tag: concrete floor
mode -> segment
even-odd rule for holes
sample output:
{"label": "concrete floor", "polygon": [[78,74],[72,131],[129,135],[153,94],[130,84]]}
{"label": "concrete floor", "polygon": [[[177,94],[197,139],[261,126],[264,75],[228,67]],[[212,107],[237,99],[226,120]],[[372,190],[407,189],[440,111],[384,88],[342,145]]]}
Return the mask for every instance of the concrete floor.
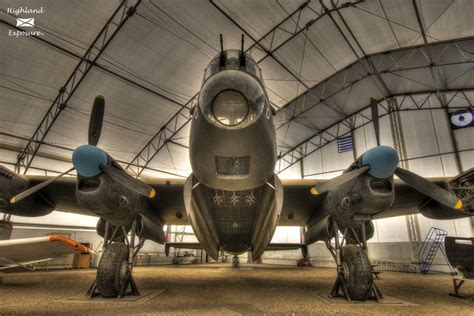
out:
{"label": "concrete floor", "polygon": [[[3,274],[3,282],[0,286],[0,315],[11,314],[61,314],[148,315],[188,315],[203,314],[208,315],[269,314],[354,314],[358,315],[377,314],[386,314],[474,315],[474,301],[455,298],[448,295],[452,288],[451,277],[443,275],[423,275],[389,272],[382,273],[378,284],[383,293],[412,304],[365,304],[329,303],[319,296],[326,297],[333,283],[335,275],[334,269],[320,268],[279,267],[266,265],[244,265],[240,271],[232,271],[229,265],[218,264],[210,265],[143,267],[137,267],[134,271],[135,278],[143,296],[136,301],[119,301],[115,299],[103,300],[99,299],[87,300],[81,297],[95,277],[95,270],[77,270],[42,272],[24,272]],[[472,282],[466,285],[462,292],[474,295],[474,286]]]}

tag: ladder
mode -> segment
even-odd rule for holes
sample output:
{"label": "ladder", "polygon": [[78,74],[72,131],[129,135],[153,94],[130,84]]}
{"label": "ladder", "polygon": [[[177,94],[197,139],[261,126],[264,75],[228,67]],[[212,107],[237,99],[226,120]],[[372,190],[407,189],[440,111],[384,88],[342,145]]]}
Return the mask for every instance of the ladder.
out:
{"label": "ladder", "polygon": [[[446,254],[443,245],[445,236],[447,235],[447,231],[439,228],[431,227],[428,233],[418,254],[419,261],[420,265],[420,273],[425,274],[429,271],[439,249],[442,252],[447,262],[448,262]],[[448,264],[451,270],[453,268]]]}

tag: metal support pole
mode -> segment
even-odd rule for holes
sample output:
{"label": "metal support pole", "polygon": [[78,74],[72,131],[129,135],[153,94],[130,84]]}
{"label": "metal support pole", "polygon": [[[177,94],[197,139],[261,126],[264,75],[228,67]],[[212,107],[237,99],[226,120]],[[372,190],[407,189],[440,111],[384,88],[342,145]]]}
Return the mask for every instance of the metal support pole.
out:
{"label": "metal support pole", "polygon": [[[133,6],[128,7],[128,0],[123,0],[116,9],[89,47],[63,86],[59,90],[59,92],[25,147],[18,156],[17,169],[24,168],[24,173],[26,174],[41,145],[54,124],[64,109],[66,108],[69,101],[91,69],[94,62],[96,62],[125,23],[134,13],[142,0],[137,0]],[[87,62],[86,60],[92,60],[92,63]]]}
{"label": "metal support pole", "polygon": [[103,247],[102,246],[103,252],[107,247],[109,242],[110,226],[109,221],[106,221],[105,228],[104,238]]}
{"label": "metal support pole", "polygon": [[[304,159],[301,159],[300,162],[300,171],[301,179],[304,179]],[[301,155],[303,155],[304,151],[303,146],[302,147],[301,145],[300,150]]]}
{"label": "metal support pole", "polygon": [[450,139],[452,143],[453,149],[455,153],[455,159],[457,171],[457,174],[461,173],[464,169],[463,168],[458,146],[454,131],[451,124],[448,106],[447,96],[445,92],[441,92],[440,94],[440,98],[441,104],[444,109],[444,112],[447,123],[447,126],[449,130]]}

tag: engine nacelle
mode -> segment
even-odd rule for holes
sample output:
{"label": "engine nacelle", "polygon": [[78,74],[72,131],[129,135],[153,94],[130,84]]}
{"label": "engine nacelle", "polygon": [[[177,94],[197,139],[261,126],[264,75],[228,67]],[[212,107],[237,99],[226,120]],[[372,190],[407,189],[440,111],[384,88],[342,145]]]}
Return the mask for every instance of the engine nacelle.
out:
{"label": "engine nacelle", "polygon": [[[125,235],[123,229],[117,229],[117,225],[109,224],[109,234],[108,238],[116,242],[123,242],[125,238]],[[104,238],[105,238],[106,232],[106,225],[107,221],[104,218],[100,217],[96,225],[96,230],[98,235]],[[127,234],[130,230],[131,225],[127,225],[125,230],[126,230]],[[112,236],[115,230],[116,230],[115,234],[112,239]]]}
{"label": "engine nacelle", "polygon": [[127,225],[136,217],[139,210],[148,207],[147,202],[145,197],[141,196],[137,193],[124,185],[114,180],[105,174],[101,174],[93,177],[85,177],[79,176],[76,186],[76,197],[79,204],[89,209],[110,222],[115,225]]}
{"label": "engine nacelle", "polygon": [[[305,244],[310,244],[322,240],[330,240],[335,236],[333,227],[331,222],[332,220],[330,216],[328,216],[318,221],[311,226],[309,226],[305,234]],[[348,243],[357,243],[363,240],[362,236],[361,222],[355,222],[355,221],[351,223],[354,230],[357,235],[355,237],[351,229],[346,232],[346,239]],[[374,226],[371,220],[363,222],[365,230],[365,239],[368,240],[372,238],[374,234]]]}
{"label": "engine nacelle", "polygon": [[[137,226],[136,231],[137,235],[143,238],[151,240],[161,244],[165,243],[165,234],[163,228],[163,223],[161,219],[157,217],[150,214],[148,216],[140,214],[137,218]],[[113,237],[112,241],[118,242],[123,241],[125,237],[123,229],[115,229],[118,227],[116,225],[109,223],[109,238],[111,238],[115,230],[116,230],[115,235]],[[101,217],[98,221],[96,226],[97,234],[102,237],[105,237],[106,233],[106,220]],[[125,230],[127,234],[130,232],[132,224],[131,225],[131,221],[129,225],[125,225]]]}
{"label": "engine nacelle", "polygon": [[360,177],[356,184],[349,188],[342,187],[336,190],[329,192],[329,196],[325,200],[323,205],[338,223],[342,227],[356,227],[354,216],[357,215],[368,216],[376,214],[384,210],[392,204],[395,198],[394,186],[392,177],[384,179],[379,179],[366,174]]}
{"label": "engine nacelle", "polygon": [[[322,194],[327,194],[324,198],[321,207],[307,223],[307,231],[305,235],[305,242],[309,244],[319,240],[326,240],[334,237],[331,220],[335,220],[338,224],[341,231],[346,228],[353,228],[361,241],[362,237],[361,223],[364,222],[366,239],[372,238],[374,233],[374,229],[369,217],[384,210],[393,203],[395,196],[393,178],[379,179],[367,174],[361,176],[356,183],[346,183],[341,185],[337,188]],[[352,232],[348,236],[351,243],[357,241],[356,235],[351,237]]]}
{"label": "engine nacelle", "polygon": [[49,214],[54,210],[54,206],[42,198],[37,193],[16,203],[12,204],[10,203],[10,199],[14,196],[22,192],[31,187],[30,183],[27,179],[8,169],[0,165],[0,212],[14,215],[30,217],[31,216],[41,216]]}
{"label": "engine nacelle", "polygon": [[162,221],[158,218],[154,216],[149,217],[144,215],[139,215],[137,227],[137,235],[146,239],[149,239],[158,243],[163,244],[165,241],[165,234],[163,229],[163,225]]}
{"label": "engine nacelle", "polygon": [[308,227],[306,232],[305,235],[305,239],[304,239],[306,244],[311,244],[317,241],[322,240],[329,240],[333,238],[334,234],[330,224],[330,217],[328,216],[323,219],[314,223],[312,226]]}

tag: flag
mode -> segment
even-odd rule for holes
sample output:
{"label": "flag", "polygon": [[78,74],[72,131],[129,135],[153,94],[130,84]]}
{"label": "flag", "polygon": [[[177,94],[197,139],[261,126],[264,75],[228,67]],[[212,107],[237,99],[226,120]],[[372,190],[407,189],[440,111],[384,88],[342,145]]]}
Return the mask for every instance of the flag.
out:
{"label": "flag", "polygon": [[466,109],[462,109],[449,113],[450,119],[451,124],[454,129],[462,128],[472,126],[474,126],[474,115],[473,111],[467,108]]}
{"label": "flag", "polygon": [[340,153],[350,151],[354,150],[353,149],[353,143],[352,136],[344,136],[346,137],[341,137],[337,139],[337,145],[339,154]]}

